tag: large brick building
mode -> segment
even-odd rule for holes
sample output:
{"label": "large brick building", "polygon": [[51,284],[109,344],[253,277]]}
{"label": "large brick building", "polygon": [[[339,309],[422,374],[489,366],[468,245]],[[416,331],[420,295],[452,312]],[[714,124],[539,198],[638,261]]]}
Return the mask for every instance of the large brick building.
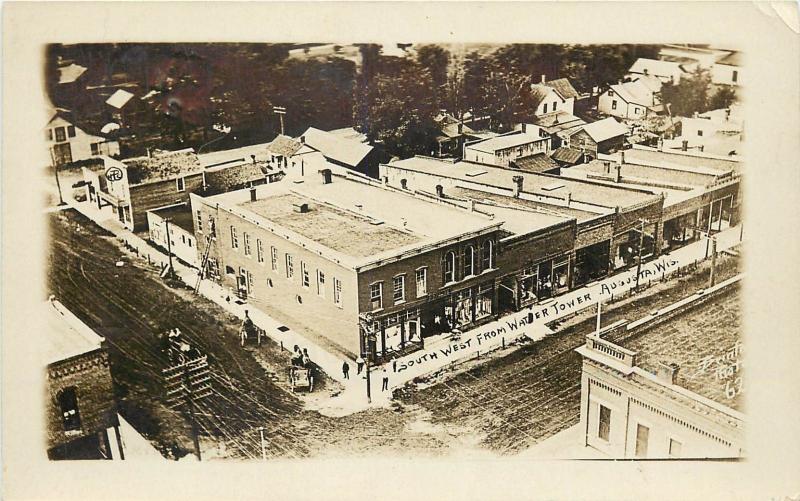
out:
{"label": "large brick building", "polygon": [[92,331],[60,303],[52,299],[43,306],[44,327],[41,337],[43,343],[47,375],[46,402],[48,458],[53,459],[124,459],[123,442],[121,438],[112,382],[104,339]]}
{"label": "large brick building", "polygon": [[253,306],[262,308],[289,325],[309,331],[330,340],[349,355],[365,354],[367,340],[359,322],[368,312],[373,318],[371,329],[376,335],[370,351],[386,357],[403,350],[416,348],[424,336],[486,321],[496,314],[497,243],[501,224],[488,213],[466,209],[444,200],[425,200],[343,169],[340,174],[307,166],[303,175],[275,183],[209,197],[192,195],[191,202],[200,255],[208,251],[207,277],[241,294]]}

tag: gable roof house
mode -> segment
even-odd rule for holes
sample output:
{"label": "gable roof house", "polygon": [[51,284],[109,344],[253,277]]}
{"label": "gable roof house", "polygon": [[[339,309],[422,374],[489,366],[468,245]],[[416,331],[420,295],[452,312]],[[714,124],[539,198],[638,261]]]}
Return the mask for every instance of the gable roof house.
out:
{"label": "gable roof house", "polygon": [[96,203],[99,209],[110,206],[118,218],[125,226],[134,231],[147,229],[147,211],[153,209],[179,203],[188,203],[189,193],[202,191],[205,186],[205,171],[193,149],[189,148],[184,150],[170,151],[156,150],[146,156],[127,159],[120,162],[105,157],[103,165],[92,168],[83,167],[88,200]]}
{"label": "gable roof house", "polygon": [[535,118],[532,123],[551,136],[551,147],[554,149],[559,148],[566,141],[570,134],[576,132],[585,125],[587,122],[580,118],[565,111],[560,111]]}
{"label": "gable roof house", "polygon": [[578,94],[567,78],[562,78],[550,81],[546,81],[545,75],[542,75],[541,82],[531,85],[531,97],[532,115],[539,116],[554,112],[563,111],[573,115],[575,101],[578,96]]}
{"label": "gable roof house", "polygon": [[640,120],[646,118],[649,114],[657,113],[663,109],[660,102],[660,81],[651,75],[647,75],[634,80],[612,85],[598,97],[598,111],[624,119]]}
{"label": "gable roof house", "polygon": [[328,161],[374,178],[378,176],[379,151],[375,148],[356,139],[351,139],[345,136],[310,127],[296,140],[304,147],[295,151],[294,155],[303,155],[314,151],[322,153]]}
{"label": "gable roof house", "polygon": [[116,156],[120,154],[119,144],[116,140],[102,135],[98,130],[97,135],[91,133],[88,129],[78,126],[68,110],[56,109],[51,112],[51,117],[45,128],[45,137],[53,165],[63,165],[103,155],[110,156]]}
{"label": "gable roof house", "polygon": [[712,83],[720,85],[731,85],[736,86],[741,85],[741,61],[742,57],[740,52],[733,52],[716,62],[711,68],[711,73]]}
{"label": "gable roof house", "polygon": [[629,129],[612,117],[610,117],[599,121],[587,124],[580,129],[572,133],[568,139],[567,144],[570,148],[582,150],[588,154],[596,157],[598,153],[609,153],[620,149],[623,147],[626,135],[629,133]]}

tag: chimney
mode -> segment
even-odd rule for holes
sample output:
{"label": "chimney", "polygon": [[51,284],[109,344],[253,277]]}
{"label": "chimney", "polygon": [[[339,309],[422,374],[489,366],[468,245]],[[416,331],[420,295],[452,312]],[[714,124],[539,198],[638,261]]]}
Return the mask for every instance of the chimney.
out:
{"label": "chimney", "polygon": [[461,135],[463,134],[463,122],[459,122],[458,125],[458,134]]}
{"label": "chimney", "polygon": [[518,198],[523,189],[524,177],[522,176],[516,175],[518,176],[513,176],[512,179],[515,183],[513,191],[513,197]]}
{"label": "chimney", "polygon": [[727,108],[725,111],[725,119],[727,122],[730,118],[731,112],[730,108]]}
{"label": "chimney", "polygon": [[704,151],[704,145],[700,145],[699,147],[699,151],[702,152]]}
{"label": "chimney", "polygon": [[624,164],[625,162],[625,151],[623,150],[621,151],[620,152],[620,164]]}
{"label": "chimney", "polygon": [[622,163],[617,163],[615,166],[615,175],[614,182],[616,183],[620,183],[621,181],[621,173]]}
{"label": "chimney", "polygon": [[694,113],[693,111],[693,115],[692,118],[698,118],[699,114],[696,110]]}
{"label": "chimney", "polygon": [[658,151],[663,151],[664,143],[663,138],[659,137],[657,144],[657,147]]}
{"label": "chimney", "polygon": [[567,192],[565,198],[566,206],[569,206],[571,203],[571,192]]}
{"label": "chimney", "polygon": [[324,169],[320,171],[322,176],[323,182],[323,184],[330,184],[332,181],[332,174],[330,169]]}
{"label": "chimney", "polygon": [[147,154],[147,158],[151,158],[151,148],[148,147],[146,150]]}
{"label": "chimney", "polygon": [[688,140],[683,139],[685,140],[682,141],[682,148],[681,146],[682,151],[687,151],[688,149]]}
{"label": "chimney", "polygon": [[439,198],[444,198],[443,187],[442,185],[436,185],[435,189],[436,191],[436,196]]}
{"label": "chimney", "polygon": [[256,156],[253,154],[249,155],[251,156],[252,162],[254,164],[256,164]]}
{"label": "chimney", "polygon": [[657,366],[657,371],[656,375],[658,379],[662,382],[673,385],[676,384],[677,376],[680,366],[674,363],[667,364],[663,362],[659,362]]}
{"label": "chimney", "polygon": [[649,69],[645,68],[643,71],[643,72],[645,76],[649,75]]}
{"label": "chimney", "polygon": [[470,212],[475,212],[475,200],[471,199],[469,201],[469,208]]}
{"label": "chimney", "polygon": [[521,125],[521,131],[523,134],[527,132],[526,122],[525,124],[524,121]]}
{"label": "chimney", "polygon": [[256,189],[253,185],[249,190],[250,192],[250,200],[251,202],[255,202],[257,199]]}
{"label": "chimney", "polygon": [[543,74],[541,76],[541,82],[543,85],[546,81],[546,76],[547,75]]}
{"label": "chimney", "polygon": [[292,203],[294,212],[301,213],[305,213],[309,212],[308,205],[307,203]]}
{"label": "chimney", "polygon": [[387,176],[383,176],[381,180],[382,180],[382,184],[383,186],[387,186],[389,183],[389,177]]}

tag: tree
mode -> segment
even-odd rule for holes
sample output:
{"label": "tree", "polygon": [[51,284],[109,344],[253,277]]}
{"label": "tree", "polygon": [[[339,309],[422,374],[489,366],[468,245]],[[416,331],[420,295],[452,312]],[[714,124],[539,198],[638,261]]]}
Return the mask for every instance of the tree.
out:
{"label": "tree", "polygon": [[665,105],[669,105],[670,113],[674,116],[691,116],[695,113],[701,113],[709,110],[709,98],[708,96],[711,79],[707,70],[702,69],[698,69],[691,76],[682,78],[678,84],[668,83],[664,84],[661,89],[662,99]]}
{"label": "tree", "polygon": [[709,101],[709,109],[713,110],[729,108],[736,100],[736,92],[731,86],[720,86]]}
{"label": "tree", "polygon": [[422,45],[417,51],[417,61],[419,65],[427,70],[431,76],[434,88],[435,99],[437,106],[442,106],[445,100],[446,92],[445,86],[448,81],[448,67],[450,56],[449,52],[443,48],[437,45]]}

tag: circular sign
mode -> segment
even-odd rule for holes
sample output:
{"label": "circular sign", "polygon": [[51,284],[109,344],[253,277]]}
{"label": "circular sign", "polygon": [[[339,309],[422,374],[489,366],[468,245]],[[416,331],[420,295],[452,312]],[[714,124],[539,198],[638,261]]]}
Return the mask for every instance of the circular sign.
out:
{"label": "circular sign", "polygon": [[121,169],[117,167],[112,167],[106,170],[105,175],[106,179],[113,182],[122,180],[123,176],[123,173]]}

